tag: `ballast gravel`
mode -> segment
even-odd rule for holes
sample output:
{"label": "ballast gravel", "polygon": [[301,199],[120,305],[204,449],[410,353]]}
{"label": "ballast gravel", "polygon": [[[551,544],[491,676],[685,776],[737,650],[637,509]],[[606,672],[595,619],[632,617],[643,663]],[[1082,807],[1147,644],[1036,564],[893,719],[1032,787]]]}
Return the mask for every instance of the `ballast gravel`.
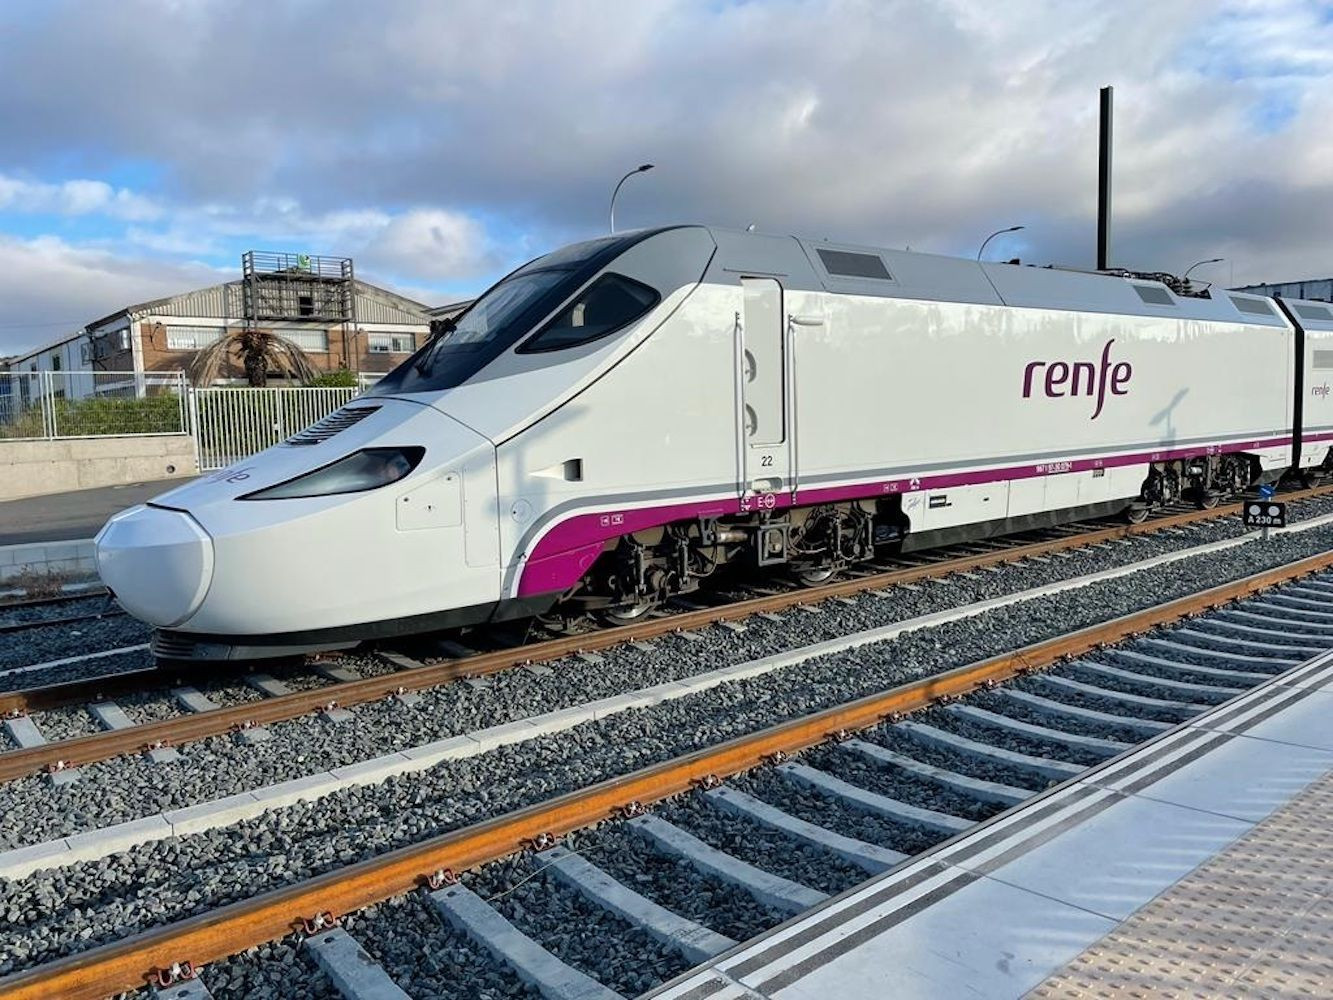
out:
{"label": "ballast gravel", "polygon": [[43,621],[92,614],[99,614],[115,606],[106,593],[96,595],[53,602],[25,604],[6,604],[0,599],[0,628],[14,624]]}
{"label": "ballast gravel", "polygon": [[[202,971],[201,978],[214,1000],[343,1000],[343,996],[293,937],[265,944],[240,955],[208,965]],[[153,1000],[153,995],[146,991],[140,991],[135,1000]],[[171,996],[169,991],[157,996]]]}
{"label": "ballast gravel", "polygon": [[560,960],[599,981],[622,996],[635,996],[691,967],[689,961],[642,930],[585,899],[580,893],[542,871],[539,857],[525,854],[486,866],[483,870],[463,876],[462,882],[520,930]]}
{"label": "ballast gravel", "polygon": [[[827,894],[836,894],[863,881],[866,875],[858,868],[830,853],[808,844],[796,842],[771,828],[732,816],[715,808],[697,795],[691,794],[673,800],[654,810],[654,814],[679,827],[713,847],[762,869],[780,874],[789,879]],[[803,797],[800,789],[795,789],[781,801]],[[753,792],[752,787],[737,782],[736,787]],[[832,817],[823,821],[832,828]]]}
{"label": "ballast gravel", "polygon": [[71,739],[103,731],[101,727],[84,706],[79,705],[42,712],[37,722],[39,730],[48,742],[53,742]]}
{"label": "ballast gravel", "polygon": [[975,821],[984,820],[1002,809],[999,805],[978,800],[893,766],[878,763],[844,746],[815,747],[803,757],[804,762],[859,787],[885,795],[911,805]]}
{"label": "ballast gravel", "polygon": [[1079,746],[1074,746],[1012,730],[1000,725],[977,721],[939,708],[932,708],[913,715],[913,719],[976,742],[1001,747],[1031,756],[1067,762],[1084,766],[1092,766],[1112,755],[1113,751],[1101,751]]}
{"label": "ballast gravel", "polygon": [[[147,670],[152,667],[152,660],[149,650],[145,648],[81,661],[77,663],[32,670],[0,670],[0,691],[10,691],[47,686],[121,673]],[[45,659],[34,662],[50,662]]]}
{"label": "ballast gravel", "polygon": [[[1110,714],[1175,724],[1186,720],[1195,713],[1186,709],[1179,709],[1166,706],[1147,705],[1121,700],[1110,695],[1102,696],[1073,690],[1045,681],[1043,673],[1018,679],[1013,682],[1014,689],[1030,693],[1063,704]],[[1055,676],[1065,676],[1062,671],[1054,671]]]}
{"label": "ballast gravel", "polygon": [[[1221,650],[1211,650],[1199,647],[1191,636],[1180,636],[1171,638],[1172,646],[1165,647],[1141,641],[1126,645],[1122,649],[1168,661],[1184,670],[1194,666],[1203,666],[1212,668],[1273,675],[1281,672],[1305,657],[1287,653],[1284,658],[1291,662],[1283,663],[1271,657],[1259,657],[1233,649]],[[1244,659],[1230,659],[1222,653],[1244,656]]]}
{"label": "ballast gravel", "polygon": [[[277,886],[738,735],[912,679],[1030,643],[1311,554],[1333,544],[1333,530],[1324,528],[1154,569],[1147,579],[1125,577],[901,637],[891,642],[820,657],[770,674],[596,722],[371,787],[344,790],[315,803],[300,803],[230,827],[136,848],[120,855],[0,883],[0,906],[15,913],[3,931],[0,972],[22,967]],[[156,810],[181,799],[206,799],[251,785],[256,770],[284,778],[330,766],[325,748],[339,745],[332,727],[313,731],[311,720],[272,729],[284,755],[275,761],[264,745],[241,749],[225,739],[187,746],[173,774],[138,759],[88,766],[82,780],[54,791],[41,778],[15,782],[0,793],[8,837],[27,841],[138,815],[146,801]],[[543,678],[522,670],[496,677],[481,696],[530,713],[559,706],[519,701],[515,687],[559,678],[566,704],[584,681],[599,683],[608,673],[623,680],[626,667],[614,650],[599,664],[564,665]],[[727,645],[750,634],[710,628],[707,644],[677,640],[656,644],[655,658],[674,668],[710,669],[728,662]],[[829,615],[787,615],[788,645],[807,640],[806,628],[851,606],[832,603]],[[360,708],[342,733],[375,736]],[[377,706],[401,727],[414,713]],[[1046,787],[1028,777],[1006,781],[1024,787]],[[650,673],[631,686],[665,679]],[[469,698],[467,684],[449,687]],[[9,945],[25,941],[24,954]]]}
{"label": "ballast gravel", "polygon": [[98,620],[82,622],[73,625],[36,628],[9,634],[0,634],[0,673],[7,668],[37,664],[60,659],[148,642],[152,633],[148,626],[126,615]]}
{"label": "ballast gravel", "polygon": [[[833,797],[794,781],[790,777],[765,767],[730,779],[730,784],[799,818],[849,837],[909,854],[926,848],[940,838],[931,831],[858,810]],[[854,877],[852,885],[865,879],[859,868],[838,860],[838,870]],[[821,858],[827,853],[812,847],[808,848]],[[780,852],[772,856],[773,863],[779,863],[782,856]],[[785,839],[774,834],[776,844],[786,843]],[[831,888],[838,883],[830,881],[828,891],[842,891]]]}
{"label": "ballast gravel", "polygon": [[592,830],[577,832],[565,840],[565,847],[578,852],[618,881],[651,900],[736,941],[747,940],[787,918],[786,913],[762,903],[742,890],[723,880],[700,872],[684,860],[660,853],[621,823],[606,823]]}
{"label": "ballast gravel", "polygon": [[[1103,663],[1149,677],[1158,677],[1172,681],[1228,688],[1239,690],[1252,686],[1253,681],[1248,678],[1223,675],[1191,669],[1194,665],[1182,659],[1170,661],[1170,665],[1123,656],[1118,650],[1107,650],[1099,654]],[[1154,651],[1147,653],[1164,661],[1168,658],[1159,655],[1162,651]],[[1205,662],[1200,658],[1200,666],[1217,666],[1215,662]],[[1269,673],[1266,671],[1256,670],[1246,672]]]}
{"label": "ballast gravel", "polygon": [[[1191,640],[1201,647],[1227,649],[1252,655],[1283,658],[1302,655],[1301,650],[1307,647],[1333,642],[1333,634],[1327,633],[1319,634],[1306,631],[1312,638],[1305,638],[1298,634],[1247,633],[1241,629],[1231,627],[1225,622],[1201,622],[1195,622],[1194,628],[1200,635]],[[1239,645],[1240,641],[1262,645]],[[1277,632],[1276,628],[1269,631]]]}
{"label": "ballast gravel", "polygon": [[[1103,651],[1097,660],[1073,661],[1060,669],[1060,675],[1075,681],[1129,694],[1147,696],[1205,706],[1214,705],[1226,700],[1233,695],[1211,691],[1195,691],[1163,690],[1153,685],[1151,676],[1139,670],[1137,664],[1132,671],[1143,676],[1143,681],[1103,673],[1094,669],[1095,666],[1117,667]],[[1178,676],[1171,680],[1182,680]]]}
{"label": "ballast gravel", "polygon": [[916,738],[905,730],[888,724],[857,735],[860,738],[913,758],[921,762],[969,777],[1033,791],[1042,790],[1052,784],[1050,780],[1027,770],[969,754],[957,752]]}
{"label": "ballast gravel", "polygon": [[538,1000],[539,993],[505,970],[463,934],[446,925],[424,891],[419,890],[345,917],[342,925],[383,968],[388,976],[414,1000]]}
{"label": "ballast gravel", "polygon": [[1074,716],[1060,714],[991,692],[982,692],[969,699],[969,703],[985,710],[1025,723],[1055,729],[1073,734],[1113,740],[1131,744],[1141,741],[1145,734],[1141,731],[1128,726],[1115,724]]}
{"label": "ballast gravel", "polygon": [[[84,775],[95,780],[70,784],[54,797],[41,779],[26,779],[0,789],[0,808],[18,808],[30,821],[17,830],[0,831],[0,849],[81,832],[68,822],[68,806],[81,796],[96,797],[102,826],[361,761],[377,755],[716,668],[1035,585],[1073,568],[1089,573],[1107,568],[1105,555],[1147,546],[1168,547],[1158,536],[1141,536],[1108,548],[1076,551],[1070,558],[953,580],[950,586],[894,590],[886,597],[866,594],[852,604],[824,601],[820,615],[789,611],[778,622],[750,618],[743,633],[715,627],[704,631],[702,643],[674,635],[653,640],[648,649],[627,646],[603,652],[596,664],[572,657],[556,662],[547,674],[518,669],[486,678],[486,685],[452,684],[425,692],[416,707],[406,711],[393,699],[355,707],[353,718],[335,726],[313,717],[268,726],[274,738],[257,745],[239,745],[233,737],[218,737],[188,745],[177,765],[190,781],[165,779],[160,767],[140,758],[124,758],[89,766]],[[972,644],[977,658],[1057,633],[1064,622],[1092,623],[1323,550],[1333,536],[1331,526],[1200,556],[1147,571],[1148,587],[1136,574],[991,613],[1014,623],[1013,637],[984,646]],[[916,661],[867,672],[855,666],[835,678],[841,690],[869,691],[941,669],[951,625],[902,640],[923,651]],[[780,691],[793,675],[791,667],[757,682]],[[855,664],[862,652],[852,651],[841,660]],[[816,665],[815,661],[793,668],[799,673]],[[1204,528],[1180,533],[1195,537]],[[950,666],[969,659],[952,657]]]}

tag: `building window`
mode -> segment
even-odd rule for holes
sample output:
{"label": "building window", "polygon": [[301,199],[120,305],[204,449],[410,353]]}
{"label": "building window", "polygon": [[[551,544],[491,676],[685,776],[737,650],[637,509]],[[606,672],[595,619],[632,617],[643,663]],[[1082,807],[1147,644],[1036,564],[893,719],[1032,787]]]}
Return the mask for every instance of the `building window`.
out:
{"label": "building window", "polygon": [[62,371],[62,359],[60,355],[57,354],[52,356],[51,361],[51,371]]}
{"label": "building window", "polygon": [[310,316],[314,315],[313,296],[308,294],[300,294],[298,297],[298,311],[300,316]]}
{"label": "building window", "polygon": [[415,350],[415,337],[411,334],[383,334],[369,334],[368,339],[368,348],[371,353],[385,353],[408,354]]}
{"label": "building window", "polygon": [[323,353],[328,352],[328,333],[324,330],[288,330],[278,331],[279,335],[295,344],[306,352]]}
{"label": "building window", "polygon": [[167,327],[167,350],[197,350],[208,346],[218,341],[225,332],[224,328],[215,327],[185,326],[172,325]]}

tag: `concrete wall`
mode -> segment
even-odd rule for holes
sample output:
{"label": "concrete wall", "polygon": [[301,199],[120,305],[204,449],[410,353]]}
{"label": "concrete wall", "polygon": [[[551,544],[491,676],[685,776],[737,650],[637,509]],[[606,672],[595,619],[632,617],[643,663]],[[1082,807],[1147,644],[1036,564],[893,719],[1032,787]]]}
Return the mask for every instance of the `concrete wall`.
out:
{"label": "concrete wall", "polygon": [[45,494],[197,474],[193,437],[186,435],[136,435],[57,440],[0,441],[0,501]]}
{"label": "concrete wall", "polygon": [[81,539],[0,546],[0,593],[4,592],[6,584],[18,577],[24,576],[54,574],[67,581],[96,581],[97,573],[94,556],[94,547],[91,539]]}

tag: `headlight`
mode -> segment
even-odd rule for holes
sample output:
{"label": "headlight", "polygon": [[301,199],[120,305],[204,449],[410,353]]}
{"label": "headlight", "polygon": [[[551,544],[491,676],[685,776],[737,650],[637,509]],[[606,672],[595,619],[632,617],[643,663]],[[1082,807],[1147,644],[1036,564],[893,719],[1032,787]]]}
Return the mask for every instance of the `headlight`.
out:
{"label": "headlight", "polygon": [[274,486],[241,496],[242,500],[267,500],[325,496],[366,491],[385,486],[404,478],[420,463],[425,451],[423,447],[404,447],[400,448],[368,448],[354,453],[321,468]]}

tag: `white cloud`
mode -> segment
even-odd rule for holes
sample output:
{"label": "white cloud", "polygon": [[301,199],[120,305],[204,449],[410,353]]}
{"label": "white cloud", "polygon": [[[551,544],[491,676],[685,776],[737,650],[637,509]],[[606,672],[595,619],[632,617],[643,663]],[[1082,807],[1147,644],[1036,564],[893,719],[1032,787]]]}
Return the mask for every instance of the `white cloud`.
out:
{"label": "white cloud", "polygon": [[448,281],[474,277],[496,265],[481,226],[474,220],[459,213],[430,209],[414,209],[392,218],[361,251],[359,259],[373,269],[379,269],[420,281]]}
{"label": "white cloud", "polygon": [[0,316],[0,355],[16,353],[71,334],[93,320],[130,305],[180,291],[212,284],[232,277],[200,263],[168,263],[125,256],[121,253],[73,245],[52,236],[26,240],[0,236],[0,303],[5,304]]}
{"label": "white cloud", "polygon": [[[1225,255],[1237,281],[1332,272],[1326,225],[1333,214],[1333,19],[1319,0],[1014,0],[998,5],[966,0],[784,0],[720,4],[713,0],[567,0],[554,10],[546,3],[407,0],[387,7],[334,0],[313,20],[301,5],[270,5],[260,33],[228,3],[127,0],[113,7],[44,8],[41,16],[10,15],[0,38],[0,130],[14,139],[0,153],[0,208],[43,203],[76,222],[98,214],[127,223],[126,251],[174,260],[232,251],[240,243],[353,255],[361,272],[420,287],[464,288],[558,243],[602,231],[610,187],[625,168],[651,160],[658,169],[626,186],[616,210],[621,226],[700,221],[968,254],[992,228],[1026,224],[1003,248],[1039,262],[1091,264],[1094,238],[1097,87],[1117,85],[1115,260],[1144,268],[1181,268],[1200,258]],[[68,184],[33,182],[50,162],[113,162],[147,156],[162,180],[133,193],[93,180]],[[330,101],[275,100],[273,65],[293,80],[317,79]],[[117,73],[103,71],[106,51],[117,51]]]}
{"label": "white cloud", "polygon": [[150,220],[160,218],[164,209],[152,199],[124,188],[115,188],[102,180],[76,179],[53,183],[21,179],[0,174],[0,210],[39,214],[51,214],[67,216],[99,215],[126,221]]}

